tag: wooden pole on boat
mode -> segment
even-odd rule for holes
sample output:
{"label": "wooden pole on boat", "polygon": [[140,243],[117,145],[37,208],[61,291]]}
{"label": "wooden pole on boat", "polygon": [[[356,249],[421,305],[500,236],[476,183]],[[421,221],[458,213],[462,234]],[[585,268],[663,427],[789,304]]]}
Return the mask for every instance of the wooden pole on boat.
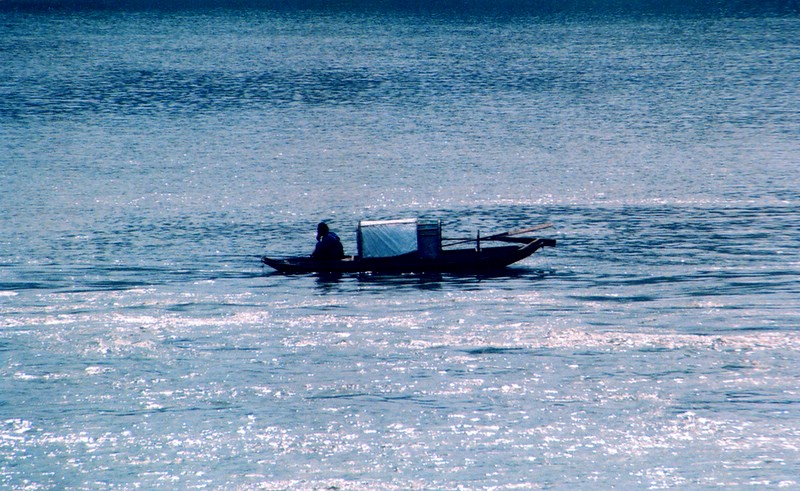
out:
{"label": "wooden pole on boat", "polygon": [[531,232],[553,227],[553,223],[546,223],[542,224],[528,228],[511,231],[495,234],[491,236],[485,239],[491,239],[508,236],[518,235]]}
{"label": "wooden pole on boat", "polygon": [[[504,238],[512,236],[531,232],[553,227],[553,223],[545,223],[533,227],[499,233],[485,237],[481,240],[501,240]],[[478,231],[478,239],[443,238],[442,241],[457,241],[446,245],[449,247],[475,241],[480,242],[480,235]]]}

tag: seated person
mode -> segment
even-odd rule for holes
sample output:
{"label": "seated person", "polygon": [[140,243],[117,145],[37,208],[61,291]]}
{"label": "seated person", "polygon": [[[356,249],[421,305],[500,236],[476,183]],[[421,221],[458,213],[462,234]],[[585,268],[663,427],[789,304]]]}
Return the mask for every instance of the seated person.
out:
{"label": "seated person", "polygon": [[323,222],[318,224],[317,231],[317,243],[311,257],[320,260],[336,260],[345,258],[343,247],[339,238],[335,233],[331,232],[326,224]]}

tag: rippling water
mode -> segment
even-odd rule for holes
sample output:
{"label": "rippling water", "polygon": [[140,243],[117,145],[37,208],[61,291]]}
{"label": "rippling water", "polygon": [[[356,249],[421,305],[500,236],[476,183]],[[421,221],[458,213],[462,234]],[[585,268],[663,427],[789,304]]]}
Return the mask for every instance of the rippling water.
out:
{"label": "rippling water", "polygon": [[[456,15],[397,12],[233,10],[0,12],[0,448],[0,489],[540,489],[792,487],[800,486],[800,300],[798,243],[800,23],[796,15]],[[557,225],[546,233],[559,243],[504,271],[486,276],[406,275],[283,276],[261,268],[257,256],[311,252],[316,222],[327,219],[353,252],[358,219],[440,217],[449,234],[491,233],[550,221]]]}

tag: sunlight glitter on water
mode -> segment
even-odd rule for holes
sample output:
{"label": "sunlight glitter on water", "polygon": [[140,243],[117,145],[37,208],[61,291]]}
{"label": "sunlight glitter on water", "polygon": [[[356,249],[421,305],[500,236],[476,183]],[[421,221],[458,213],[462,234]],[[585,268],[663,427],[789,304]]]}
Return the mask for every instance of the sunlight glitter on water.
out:
{"label": "sunlight glitter on water", "polygon": [[[179,489],[425,489],[460,490],[769,487],[798,487],[798,380],[800,376],[798,261],[797,17],[791,15],[722,15],[716,10],[695,15],[477,16],[271,10],[1,12],[3,51],[0,156],[0,449],[0,488],[46,490]],[[559,243],[497,274],[282,276],[263,268],[258,256],[308,254],[318,220],[327,220],[355,252],[357,220],[414,217],[442,219],[448,233],[468,237],[553,221],[546,235]]]}

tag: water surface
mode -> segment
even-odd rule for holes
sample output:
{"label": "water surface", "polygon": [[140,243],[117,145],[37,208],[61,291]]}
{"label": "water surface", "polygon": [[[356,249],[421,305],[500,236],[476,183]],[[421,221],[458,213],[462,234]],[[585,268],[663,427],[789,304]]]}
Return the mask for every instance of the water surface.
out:
{"label": "water surface", "polygon": [[[403,11],[235,10],[3,12],[0,17],[0,338],[0,487],[19,489],[517,489],[796,487],[799,473],[800,423],[796,381],[800,375],[798,213],[800,22],[792,15],[432,15]],[[357,220],[412,217],[441,218],[449,234],[491,233],[551,221],[558,244],[505,271],[485,276],[408,275],[283,276],[261,268],[257,256],[311,253],[316,222],[325,218],[353,252]]]}

